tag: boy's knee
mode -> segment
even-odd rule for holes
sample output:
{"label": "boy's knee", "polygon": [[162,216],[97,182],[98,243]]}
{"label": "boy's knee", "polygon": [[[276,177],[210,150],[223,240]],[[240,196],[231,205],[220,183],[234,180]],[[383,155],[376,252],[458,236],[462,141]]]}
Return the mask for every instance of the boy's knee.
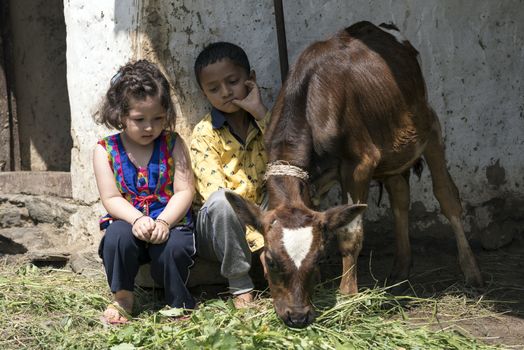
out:
{"label": "boy's knee", "polygon": [[199,241],[204,237],[211,240],[216,244],[220,245],[225,242],[230,241],[245,240],[245,230],[236,213],[233,208],[227,200],[225,194],[226,190],[220,190],[213,193],[208,199],[202,208],[197,221],[197,236],[200,236]]}
{"label": "boy's knee", "polygon": [[208,213],[212,213],[217,212],[221,213],[224,215],[231,215],[235,213],[232,207],[227,199],[225,195],[226,190],[221,189],[214,192],[208,199],[205,204]]}
{"label": "boy's knee", "polygon": [[225,196],[225,189],[220,189],[212,193],[206,202],[206,204],[218,203],[222,202],[227,201],[226,197]]}

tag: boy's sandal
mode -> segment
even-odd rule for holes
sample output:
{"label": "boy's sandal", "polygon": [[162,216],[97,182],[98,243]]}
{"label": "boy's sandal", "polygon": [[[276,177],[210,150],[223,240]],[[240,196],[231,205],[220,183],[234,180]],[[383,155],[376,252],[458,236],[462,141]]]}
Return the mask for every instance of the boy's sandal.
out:
{"label": "boy's sandal", "polygon": [[103,315],[100,317],[101,321],[105,324],[112,325],[125,324],[129,322],[132,318],[132,316],[116,302],[107,305],[106,311],[107,310],[112,309],[116,311],[117,311],[120,317],[117,319],[110,319]]}

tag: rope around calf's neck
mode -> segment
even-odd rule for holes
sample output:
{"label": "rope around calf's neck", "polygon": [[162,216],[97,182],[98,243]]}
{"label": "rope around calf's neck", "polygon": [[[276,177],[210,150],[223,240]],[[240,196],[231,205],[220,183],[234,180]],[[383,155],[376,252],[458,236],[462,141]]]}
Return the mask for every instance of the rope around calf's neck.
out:
{"label": "rope around calf's neck", "polygon": [[305,181],[309,180],[309,176],[308,172],[304,170],[299,167],[291,165],[286,161],[278,160],[268,164],[265,172],[264,179],[265,181],[270,176],[290,176],[299,178]]}

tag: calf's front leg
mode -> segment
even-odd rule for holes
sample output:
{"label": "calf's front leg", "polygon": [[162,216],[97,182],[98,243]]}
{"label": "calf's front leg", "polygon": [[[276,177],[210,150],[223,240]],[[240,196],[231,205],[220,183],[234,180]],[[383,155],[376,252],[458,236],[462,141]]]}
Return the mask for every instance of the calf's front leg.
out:
{"label": "calf's front leg", "polygon": [[341,228],[337,231],[338,246],[342,257],[342,276],[340,284],[340,292],[343,294],[355,294],[358,292],[357,275],[357,263],[358,257],[362,248],[363,236],[362,214],[361,214],[345,227]]}
{"label": "calf's front leg", "polygon": [[[342,276],[340,284],[340,292],[343,294],[355,294],[358,292],[357,275],[357,263],[358,257],[362,248],[364,236],[362,214],[359,214],[351,223],[337,230],[338,247],[342,257]],[[340,174],[342,189],[342,193],[346,193],[348,197],[348,204],[366,204],[373,167],[376,163],[373,156],[369,155],[356,164],[342,163],[340,167]]]}
{"label": "calf's front leg", "polygon": [[403,174],[399,175],[395,175],[385,179],[385,186],[388,192],[391,206],[395,220],[394,231],[396,240],[396,249],[394,262],[389,279],[389,284],[394,284],[408,279],[412,261],[408,227],[408,213],[410,201],[409,179],[410,169]]}

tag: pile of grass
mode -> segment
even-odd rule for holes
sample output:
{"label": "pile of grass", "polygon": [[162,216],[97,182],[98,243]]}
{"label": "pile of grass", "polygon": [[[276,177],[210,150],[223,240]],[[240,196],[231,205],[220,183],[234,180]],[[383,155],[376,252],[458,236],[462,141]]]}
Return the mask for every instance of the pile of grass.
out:
{"label": "pile of grass", "polygon": [[[321,312],[315,323],[305,329],[297,330],[287,328],[276,316],[269,298],[257,299],[255,307],[244,310],[236,310],[230,301],[217,299],[204,302],[187,320],[177,320],[166,316],[173,312],[150,307],[159,301],[154,293],[142,291],[137,292],[142,305],[136,318],[128,324],[116,327],[109,327],[100,322],[99,317],[110,300],[104,275],[92,278],[75,274],[66,270],[42,269],[29,265],[14,267],[4,264],[0,269],[0,349],[9,349],[190,349],[396,349],[489,349],[493,348],[449,327],[445,329],[430,329],[429,322],[418,319],[416,323],[412,323],[397,299],[393,298],[382,289],[365,290],[353,297],[341,296],[329,289],[320,289],[315,298],[316,306]],[[419,299],[412,301],[431,310],[436,301]],[[149,305],[144,301],[156,299]]]}

